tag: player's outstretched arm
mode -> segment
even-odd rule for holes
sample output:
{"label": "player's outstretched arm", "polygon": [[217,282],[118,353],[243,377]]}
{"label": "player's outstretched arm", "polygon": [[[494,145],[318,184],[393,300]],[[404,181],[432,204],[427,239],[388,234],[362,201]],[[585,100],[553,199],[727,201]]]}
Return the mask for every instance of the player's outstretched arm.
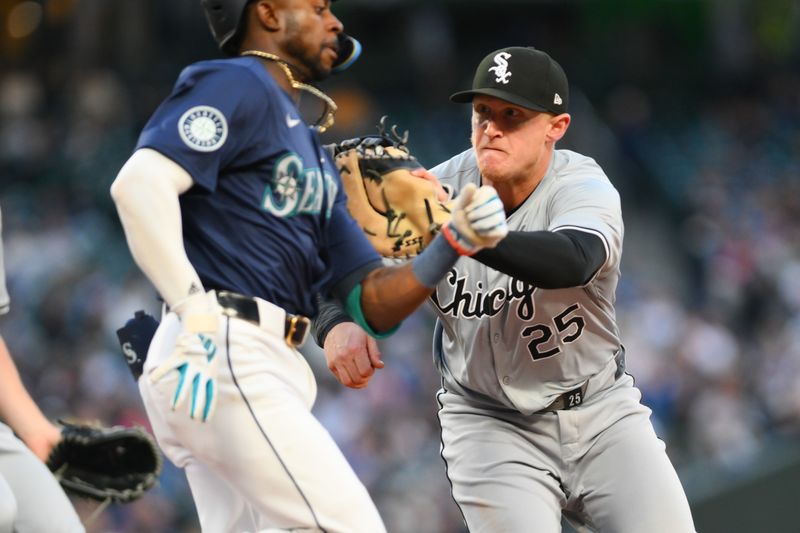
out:
{"label": "player's outstretched arm", "polygon": [[44,461],[61,437],[59,429],[46,418],[24,387],[4,340],[0,336],[0,415],[38,458]]}
{"label": "player's outstretched arm", "polygon": [[[509,231],[507,237],[495,247],[481,250],[473,256],[474,259],[498,271],[541,288],[554,289],[572,287],[583,285],[595,275],[607,259],[607,250],[602,239],[597,234],[577,229],[566,229],[559,231]],[[446,200],[447,194],[435,175],[426,169],[416,169],[410,173],[433,184],[441,201]],[[529,250],[537,250],[536,254],[531,254]],[[613,199],[607,205],[614,205]]]}
{"label": "player's outstretched arm", "polygon": [[[423,282],[414,271],[412,261],[403,265],[378,268],[369,273],[362,281],[360,287],[360,307],[364,318],[374,333],[384,333],[393,329],[415,310],[432,294],[435,283]],[[436,258],[428,277],[440,279],[458,259],[458,255],[445,241],[440,258]],[[352,315],[352,305],[348,305],[347,310]],[[433,241],[444,240],[441,236]],[[425,250],[432,249],[433,243]],[[424,256],[420,255],[416,261]]]}

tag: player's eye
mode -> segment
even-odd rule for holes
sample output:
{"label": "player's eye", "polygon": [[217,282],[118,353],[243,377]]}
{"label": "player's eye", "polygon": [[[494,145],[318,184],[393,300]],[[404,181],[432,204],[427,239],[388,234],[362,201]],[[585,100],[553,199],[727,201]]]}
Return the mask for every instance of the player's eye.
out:
{"label": "player's eye", "polygon": [[474,111],[476,115],[482,119],[486,118],[490,111],[488,107],[489,106],[487,106],[483,104],[476,104],[474,107]]}

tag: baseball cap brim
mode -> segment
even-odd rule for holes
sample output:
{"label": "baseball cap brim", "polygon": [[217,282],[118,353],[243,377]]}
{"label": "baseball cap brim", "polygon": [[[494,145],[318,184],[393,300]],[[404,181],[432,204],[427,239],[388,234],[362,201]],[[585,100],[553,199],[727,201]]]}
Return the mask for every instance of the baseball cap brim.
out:
{"label": "baseball cap brim", "polygon": [[455,103],[471,103],[475,95],[484,95],[498,98],[519,106],[529,109],[542,112],[553,112],[520,96],[497,89],[493,88],[483,88],[481,89],[475,89],[457,92],[450,96],[450,100]]}

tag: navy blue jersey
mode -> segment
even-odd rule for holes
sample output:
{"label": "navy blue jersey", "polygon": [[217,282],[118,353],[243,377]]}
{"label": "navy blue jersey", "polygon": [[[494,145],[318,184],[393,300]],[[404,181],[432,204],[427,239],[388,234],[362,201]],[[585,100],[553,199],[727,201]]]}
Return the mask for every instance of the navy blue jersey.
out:
{"label": "navy blue jersey", "polygon": [[186,252],[206,288],[229,290],[269,300],[290,312],[312,316],[316,314],[315,294],[326,293],[349,273],[372,262],[380,265],[380,259],[347,211],[345,194],[337,171],[315,133],[301,119],[296,106],[255,57],[240,58],[193,63],[182,72],[172,92],[151,117],[139,139],[137,148],[153,148],[179,164],[193,177],[195,185],[180,198]]}

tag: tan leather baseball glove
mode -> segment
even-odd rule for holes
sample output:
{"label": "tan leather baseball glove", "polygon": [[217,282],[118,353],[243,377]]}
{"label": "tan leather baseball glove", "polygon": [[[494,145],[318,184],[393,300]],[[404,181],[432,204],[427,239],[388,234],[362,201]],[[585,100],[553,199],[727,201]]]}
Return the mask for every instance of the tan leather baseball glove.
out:
{"label": "tan leather baseball glove", "polygon": [[348,199],[348,208],[352,216],[360,225],[375,248],[382,256],[392,258],[408,258],[418,255],[436,235],[443,224],[449,220],[450,212],[447,205],[439,201],[433,184],[427,180],[413,175],[409,172],[422,167],[407,147],[408,131],[401,138],[393,126],[390,135],[386,133],[385,122],[387,117],[383,117],[378,135],[360,137],[343,141],[331,147],[335,163],[340,172]]}

